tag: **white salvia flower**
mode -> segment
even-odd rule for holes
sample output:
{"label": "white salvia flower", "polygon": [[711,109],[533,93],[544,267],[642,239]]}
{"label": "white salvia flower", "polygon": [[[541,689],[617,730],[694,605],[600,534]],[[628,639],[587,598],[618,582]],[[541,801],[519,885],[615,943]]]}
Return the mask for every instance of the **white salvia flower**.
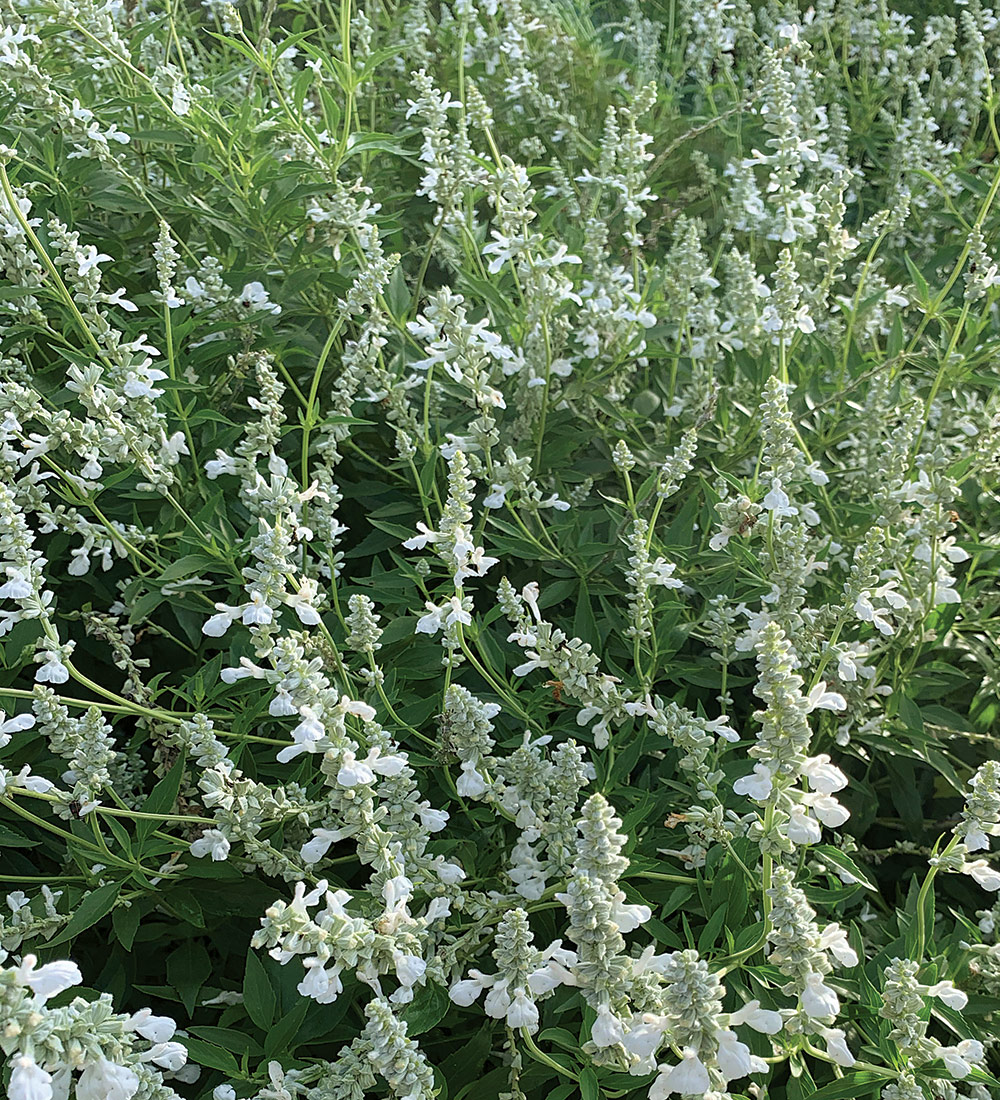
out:
{"label": "white salvia flower", "polygon": [[218,613],[204,622],[202,626],[202,632],[206,635],[212,637],[222,637],[233,623],[242,616],[242,608],[222,603],[216,603],[215,608]]}
{"label": "white salvia flower", "polygon": [[752,774],[737,779],[732,788],[736,794],[747,796],[757,801],[763,802],[770,798],[773,788],[772,774],[765,764],[757,763]]}
{"label": "white salvia flower", "polygon": [[121,391],[127,396],[134,399],[145,398],[153,399],[162,395],[165,391],[155,387],[154,383],[169,377],[166,373],[152,366],[144,368],[139,368],[127,372],[126,379]]}
{"label": "white salvia flower", "polygon": [[974,861],[964,863],[961,868],[962,872],[971,875],[982,888],[989,891],[1000,891],[1000,871],[992,867],[983,858]]}
{"label": "white salvia flower", "polygon": [[987,850],[990,846],[990,837],[1000,835],[1000,761],[988,760],[978,770],[968,784],[970,788],[962,814],[962,819],[955,832],[968,851]]}
{"label": "white salvia flower", "polygon": [[36,956],[30,954],[24,956],[21,964],[15,972],[20,982],[33,990],[37,1003],[42,1003],[54,996],[82,982],[82,975],[76,963],[61,960],[46,964],[36,970],[35,966],[37,962]]}
{"label": "white salvia flower", "polygon": [[25,713],[7,718],[4,711],[0,709],[0,748],[5,747],[11,741],[10,734],[32,728],[35,724],[35,717],[30,713]]}
{"label": "white salvia flower", "polygon": [[358,760],[351,750],[344,751],[342,765],[337,776],[337,781],[342,787],[373,784],[375,775],[392,776],[398,775],[406,765],[408,759],[402,755],[381,756],[381,750],[375,746],[363,760]]}
{"label": "white salvia flower", "polygon": [[[361,701],[352,700],[347,696],[343,694],[339,704],[346,712],[361,718],[365,721],[369,722],[374,720],[376,713],[375,709],[371,706]],[[382,771],[382,774],[397,774],[397,772]]]}
{"label": "white salvia flower", "polygon": [[208,829],[197,839],[190,844],[190,851],[193,857],[200,858],[210,854],[213,861],[223,861],[228,857],[231,845],[229,839],[218,829]]}
{"label": "white salvia flower", "polygon": [[449,988],[449,998],[456,1004],[462,1007],[470,1007],[478,998],[485,988],[487,988],[493,984],[493,978],[482,974],[480,971],[473,969],[469,972],[472,977],[458,981]]}
{"label": "white salvia flower", "polygon": [[433,808],[426,802],[420,805],[417,811],[421,824],[427,831],[432,833],[442,831],[446,826],[450,816],[446,811]]}
{"label": "white salvia flower", "polygon": [[538,607],[538,598],[541,594],[539,590],[537,581],[533,581],[529,584],[526,584],[521,590],[521,598],[527,604],[536,623],[542,622],[542,614]]}
{"label": "white salvia flower", "polygon": [[418,521],[417,526],[418,534],[403,542],[403,547],[409,549],[423,549],[430,543],[437,542],[442,536],[438,533],[428,528],[425,523]]}
{"label": "white salvia flower", "polygon": [[242,621],[245,626],[261,626],[270,624],[273,620],[274,612],[266,601],[266,597],[260,591],[253,591],[251,595],[251,600],[242,607]]}
{"label": "white salvia flower", "polygon": [[330,830],[316,827],[313,831],[313,840],[306,842],[302,847],[300,853],[303,860],[309,864],[317,862],[324,857],[331,846],[343,839],[345,834],[340,830]]}
{"label": "white salvia flower", "polygon": [[0,588],[0,598],[23,600],[33,595],[34,587],[24,572],[9,565],[4,570],[9,579]]}
{"label": "white salvia flower", "polygon": [[719,1070],[727,1081],[740,1078],[750,1074],[767,1072],[768,1066],[764,1060],[752,1054],[749,1047],[739,1040],[735,1032],[725,1029],[714,1032],[718,1045],[716,1057]]}
{"label": "white salvia flower", "polygon": [[831,795],[819,794],[802,795],[802,802],[809,807],[816,818],[823,824],[831,828],[837,828],[846,823],[850,816],[849,811]]}
{"label": "white salvia flower", "polygon": [[656,1068],[654,1055],[662,1043],[668,1018],[648,1013],[640,1018],[633,1017],[626,1030],[622,1044],[632,1060],[630,1071],[634,1076],[653,1072]]}
{"label": "white salvia flower", "polygon": [[463,608],[461,597],[455,596],[439,607],[429,601],[425,603],[426,614],[419,619],[415,628],[416,633],[434,634],[443,629],[458,623],[468,625],[472,622],[470,613]]}
{"label": "white salvia flower", "polygon": [[711,1080],[707,1069],[694,1048],[684,1048],[682,1055],[682,1061],[674,1066],[661,1066],[658,1078],[654,1082],[649,1091],[649,1100],[663,1100],[675,1093],[685,1096],[704,1096],[711,1088]]}
{"label": "white salvia flower", "polygon": [[315,753],[322,751],[327,744],[325,727],[310,707],[302,707],[300,711],[302,720],[291,732],[293,744],[279,751],[275,758],[282,763],[287,763],[304,752]]}
{"label": "white salvia flower", "polygon": [[281,306],[271,302],[267,291],[259,281],[254,281],[245,285],[237,298],[238,303],[245,309],[264,312],[274,315],[280,314]]}
{"label": "white salvia flower", "polygon": [[591,1041],[599,1048],[609,1047],[624,1043],[625,1034],[622,1022],[611,1010],[607,1005],[601,1005],[591,1031]]}
{"label": "white salvia flower", "polygon": [[173,1073],[177,1072],[187,1063],[187,1049],[181,1044],[177,1042],[165,1042],[154,1045],[147,1053],[140,1055],[141,1061],[149,1061]]}
{"label": "white salvia flower", "polygon": [[951,981],[945,980],[926,988],[926,994],[941,999],[948,1007],[958,1010],[964,1009],[968,1003],[968,996],[962,991],[956,988]]}
{"label": "white salvia flower", "polygon": [[210,480],[214,480],[223,474],[236,474],[238,471],[236,459],[220,450],[217,450],[215,459],[205,462],[205,469],[206,475]]}
{"label": "white salvia flower", "polygon": [[820,936],[819,943],[820,948],[828,951],[842,965],[850,967],[858,966],[859,958],[856,952],[849,944],[846,931],[835,922],[826,926]]}
{"label": "white salvia flower", "polygon": [[425,924],[430,924],[437,920],[447,918],[451,912],[451,904],[446,898],[440,897],[436,897],[431,900],[422,918]]}
{"label": "white salvia flower", "polygon": [[941,1046],[937,1048],[936,1054],[945,1064],[948,1071],[954,1078],[959,1079],[966,1077],[971,1071],[974,1065],[980,1064],[983,1060],[985,1055],[983,1044],[977,1040],[969,1039],[961,1042],[954,1046]]}
{"label": "white salvia flower", "polygon": [[140,1079],[133,1070],[125,1066],[118,1065],[102,1057],[87,1065],[77,1081],[76,1088],[76,1100],[130,1100],[139,1089]]}
{"label": "white salvia flower", "polygon": [[827,1053],[837,1065],[848,1068],[854,1065],[856,1060],[847,1045],[845,1032],[838,1028],[824,1028],[821,1032],[825,1042]]}
{"label": "white salvia flower", "polygon": [[268,707],[268,713],[274,717],[287,717],[298,713],[298,710],[290,693],[287,689],[279,687],[274,696],[270,701]]}
{"label": "white salvia flower", "polygon": [[780,517],[798,515],[798,509],[790,504],[790,499],[777,480],[763,499],[762,504],[764,509],[771,512]]}
{"label": "white salvia flower", "polygon": [[52,1077],[39,1066],[32,1057],[20,1053],[14,1055],[8,1091],[9,1100],[53,1100]]}
{"label": "white salvia flower", "polygon": [[393,962],[397,978],[404,987],[409,988],[422,981],[426,970],[426,961],[421,957],[399,951],[393,951]]}
{"label": "white salvia flower", "polygon": [[625,933],[633,931],[651,919],[652,911],[650,907],[644,904],[625,904],[625,894],[620,891],[610,898],[611,904],[610,915],[620,932]]}
{"label": "white salvia flower", "polygon": [[809,816],[803,807],[796,805],[789,812],[789,818],[783,830],[785,834],[793,843],[801,845],[809,845],[819,843],[822,836],[820,824],[815,818]]}
{"label": "white salvia flower", "polygon": [[806,977],[805,984],[801,997],[802,1009],[812,1018],[823,1018],[836,1017],[841,1009],[839,999],[835,991],[824,983],[823,975],[813,972]]}
{"label": "white salvia flower", "polygon": [[158,1044],[168,1042],[173,1036],[176,1030],[176,1022],[169,1017],[153,1015],[148,1007],[137,1012],[127,1021],[126,1026],[152,1042]]}
{"label": "white salvia flower", "polygon": [[835,692],[827,692],[825,681],[819,681],[806,698],[807,711],[811,712],[817,709],[825,709],[833,711],[841,711],[846,710],[847,704],[843,696]]}
{"label": "white salvia flower", "polygon": [[806,777],[811,789],[824,794],[832,794],[847,786],[848,780],[842,771],[830,762],[830,757],[826,753],[808,759],[803,763],[801,770]]}
{"label": "white salvia flower", "polygon": [[315,626],[320,624],[322,620],[320,615],[313,605],[318,597],[318,587],[315,580],[307,578],[300,583],[299,592],[284,596],[284,603],[292,608],[300,622],[307,626]]}
{"label": "white salvia flower", "polygon": [[783,1021],[779,1012],[761,1008],[759,1000],[750,1000],[741,1009],[729,1015],[729,1023],[734,1026],[746,1025],[763,1034],[776,1034],[780,1032],[783,1026]]}
{"label": "white salvia flower", "polygon": [[524,989],[517,989],[506,1013],[506,1020],[509,1027],[514,1028],[526,1028],[530,1031],[536,1030],[539,1023],[539,1012],[537,1006],[528,996]]}
{"label": "white salvia flower", "polygon": [[41,662],[35,674],[35,681],[39,683],[64,684],[69,680],[70,674],[63,662],[58,651],[53,649],[44,651],[36,655],[36,660]]}
{"label": "white salvia flower", "polygon": [[456,792],[460,797],[479,798],[489,790],[489,786],[482,775],[478,770],[474,762],[470,760],[462,763],[460,776],[456,783]]}
{"label": "white salvia flower", "polygon": [[343,990],[343,986],[340,976],[341,970],[337,967],[327,969],[319,958],[306,958],[302,961],[306,972],[304,977],[297,985],[297,991],[303,996],[308,997],[322,1004],[332,1004]]}

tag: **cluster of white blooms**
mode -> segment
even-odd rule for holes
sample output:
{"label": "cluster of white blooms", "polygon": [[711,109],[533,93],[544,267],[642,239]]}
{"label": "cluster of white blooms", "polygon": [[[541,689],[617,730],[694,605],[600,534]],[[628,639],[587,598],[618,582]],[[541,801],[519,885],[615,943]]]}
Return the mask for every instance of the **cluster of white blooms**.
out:
{"label": "cluster of white blooms", "polygon": [[60,645],[57,630],[52,620],[53,592],[45,587],[44,568],[48,561],[33,546],[34,538],[12,489],[0,484],[0,568],[6,581],[0,586],[0,598],[8,605],[0,609],[0,636],[7,633],[20,621],[36,619],[42,623],[46,635],[37,644],[36,660],[40,663],[34,676],[38,683],[64,684],[69,678],[69,672],[64,663],[71,651],[70,647]]}
{"label": "cluster of white blooms", "polygon": [[558,939],[543,952],[535,947],[526,912],[518,907],[505,912],[498,924],[492,953],[498,970],[490,976],[475,969],[469,971],[471,977],[458,981],[450,987],[449,996],[454,1003],[468,1007],[485,991],[484,1007],[488,1016],[497,1019],[504,1019],[510,1028],[525,1028],[529,1032],[538,1031],[539,1012],[535,1002],[551,993],[561,985],[575,985],[575,979],[567,968],[578,962],[575,953],[562,948]]}
{"label": "cluster of white blooms", "polygon": [[58,910],[58,902],[63,896],[63,891],[53,891],[43,883],[36,898],[31,898],[23,891],[14,891],[6,896],[7,912],[0,912],[0,948],[9,952],[18,951],[24,942],[39,937],[50,938],[54,933],[68,918]]}
{"label": "cluster of white blooms", "polygon": [[674,576],[676,565],[659,555],[654,561],[649,559],[650,527],[645,520],[635,519],[626,540],[630,553],[625,579],[628,585],[626,597],[630,604],[631,623],[626,632],[630,636],[641,642],[649,637],[654,607],[649,591],[651,587],[682,588],[683,582]]}
{"label": "cluster of white blooms", "polygon": [[36,696],[33,706],[36,729],[47,739],[51,752],[67,761],[69,768],[61,778],[69,789],[58,793],[67,804],[64,814],[73,806],[80,817],[94,811],[101,802],[100,795],[113,783],[113,772],[119,761],[112,730],[97,707],[88,708],[82,717],[74,720],[50,688],[39,685],[35,691]]}
{"label": "cluster of white blooms", "polygon": [[507,638],[524,648],[528,659],[513,670],[515,676],[525,676],[539,668],[548,669],[566,694],[583,704],[577,715],[577,723],[582,726],[597,720],[591,728],[596,749],[606,748],[610,738],[610,728],[639,713],[649,713],[652,705],[648,699],[631,700],[617,686],[618,678],[598,671],[600,662],[590,645],[577,638],[569,638],[564,632],[542,618],[538,602],[540,594],[537,583],[528,584],[518,596],[505,577],[499,586],[498,599],[508,619],[516,628]]}
{"label": "cluster of white blooms", "polygon": [[[965,1039],[953,1045],[942,1045],[927,1035],[928,1025],[926,1006],[928,997],[937,998],[950,1008],[960,1010],[968,1005],[968,997],[949,980],[943,980],[929,985],[921,984],[918,979],[920,964],[912,960],[895,958],[885,967],[880,1015],[893,1026],[888,1038],[895,1044],[907,1070],[901,1077],[899,1089],[912,1089],[911,1096],[921,1093],[911,1072],[927,1062],[939,1058],[953,1079],[967,1078],[973,1068],[982,1064],[985,1054],[983,1044],[977,1040]],[[896,1100],[888,1087],[882,1094],[884,1100]]]}
{"label": "cluster of white blooms", "polygon": [[618,881],[627,869],[628,861],[621,853],[626,841],[620,831],[621,821],[603,796],[595,793],[584,804],[577,827],[579,831],[571,873],[565,891],[555,895],[566,908],[569,921],[568,934],[577,945],[578,961],[574,971],[576,984],[580,985],[587,999],[599,1012],[599,1022],[602,1018],[601,1009],[621,1006],[627,994],[624,934],[634,931],[651,918],[652,912],[648,905],[628,903]]}
{"label": "cluster of white blooms", "polygon": [[653,713],[646,717],[651,730],[668,740],[679,752],[678,767],[689,774],[699,797],[709,799],[723,778],[723,773],[712,768],[720,740],[731,742],[739,740],[738,734],[731,728],[727,714],[709,720],[671,702],[664,703],[658,696],[653,698]]}
{"label": "cluster of white blooms", "polygon": [[630,246],[637,247],[644,243],[636,228],[645,215],[644,207],[656,201],[657,197],[645,184],[646,166],[655,155],[646,148],[654,141],[651,135],[638,130],[639,120],[651,111],[656,102],[657,88],[652,82],[639,89],[628,107],[620,109],[608,108],[599,164],[596,173],[586,169],[575,181],[591,186],[585,189],[596,192],[594,206],[598,206],[602,198],[613,194],[621,208],[624,221],[623,239]]}
{"label": "cluster of white blooms", "polygon": [[[720,281],[712,273],[712,265],[705,251],[703,241],[705,226],[701,221],[681,215],[675,225],[672,246],[664,261],[665,292],[676,320],[670,325],[676,329],[676,338],[694,362],[712,362],[721,329],[716,300],[711,292],[720,287]],[[682,404],[672,406],[669,411],[675,414],[681,411]]]}
{"label": "cluster of white blooms", "polygon": [[280,786],[262,783],[249,778],[233,762],[226,747],[215,734],[212,721],[203,715],[197,715],[189,721],[182,721],[171,728],[169,741],[174,747],[188,752],[202,771],[197,781],[203,805],[216,822],[216,827],[208,829],[190,843],[191,853],[198,858],[209,856],[216,862],[229,857],[233,844],[242,843],[242,856],[272,874],[295,878],[302,875],[302,865],[260,837],[264,825],[275,821],[299,819],[308,812],[301,799]]}
{"label": "cluster of white blooms", "polygon": [[9,1059],[10,1076],[7,1094],[11,1100],[48,1100],[67,1095],[71,1084],[78,1100],[129,1100],[138,1094],[162,1100],[179,1100],[174,1090],[164,1084],[163,1073],[183,1075],[188,1051],[172,1038],[177,1027],[171,1018],[153,1015],[148,1008],[131,1015],[115,1014],[110,994],[91,1001],[78,997],[61,1007],[52,1007],[46,1002],[83,981],[77,964],[61,960],[38,967],[35,956],[26,954],[18,964],[0,968],[0,1048]]}
{"label": "cluster of white blooms", "polygon": [[767,1062],[751,1053],[749,1046],[740,1040],[734,1027],[744,1025],[764,1034],[774,1034],[781,1029],[781,1017],[775,1012],[761,1009],[759,1002],[751,1001],[734,1013],[724,1014],[720,1011],[725,990],[721,982],[694,950],[685,950],[661,957],[657,968],[664,986],[662,1013],[643,1016],[643,1024],[624,1037],[626,1049],[646,1056],[631,1072],[645,1072],[659,1044],[665,1040],[681,1055],[678,1063],[664,1062],[657,1065],[658,1074],[649,1092],[650,1100],[663,1100],[672,1095],[706,1095],[720,1084],[725,1091],[730,1081],[767,1071]]}
{"label": "cluster of white blooms", "polygon": [[[821,929],[816,921],[816,912],[809,904],[802,890],[794,885],[792,872],[783,866],[773,871],[773,884],[768,891],[771,929],[767,936],[769,959],[790,980],[782,989],[785,994],[797,998],[796,1028],[807,1032],[818,1030],[830,1041],[826,1026],[836,1021],[841,1009],[839,994],[825,979],[832,969],[831,957],[839,966],[856,967],[860,959],[848,940],[847,934],[835,921]],[[854,1058],[847,1054],[841,1064],[852,1064]]]}
{"label": "cluster of white blooms", "polygon": [[575,846],[577,808],[582,790],[595,776],[594,766],[586,761],[584,749],[571,740],[558,745],[546,756],[542,751],[549,738],[542,737],[532,741],[526,732],[522,744],[505,758],[494,758],[492,764],[495,775],[488,794],[489,800],[509,816],[520,831],[517,841],[511,850],[507,877],[514,883],[517,895],[530,900],[538,900],[545,894],[550,877],[564,877],[571,863]]}
{"label": "cluster of white blooms", "polygon": [[[271,956],[284,965],[299,955],[306,974],[297,987],[300,993],[322,1003],[332,1003],[343,990],[341,975],[346,968],[381,995],[380,975],[393,974],[399,985],[391,997],[393,1004],[412,1001],[414,985],[423,984],[426,965],[420,941],[428,925],[448,914],[448,905],[441,899],[431,903],[422,918],[412,917],[407,906],[412,897],[412,884],[402,875],[387,879],[382,891],[385,912],[375,921],[346,910],[352,896],[344,890],[330,891],[323,879],[308,893],[303,883],[297,883],[291,903],[279,901],[269,907],[253,940],[253,947],[267,947]],[[322,907],[313,917],[308,910],[322,902]]]}
{"label": "cluster of white blooms", "polygon": [[216,257],[206,256],[199,265],[196,275],[186,277],[184,285],[187,303],[195,313],[210,313],[240,321],[247,321],[259,313],[268,316],[277,316],[281,311],[281,306],[271,301],[267,290],[261,282],[255,280],[244,285],[239,292],[235,292],[222,280],[222,269]]}
{"label": "cluster of white blooms", "polygon": [[[433,385],[436,368],[440,367],[445,377],[462,388],[464,401],[479,413],[468,429],[473,448],[487,451],[496,441],[495,412],[507,406],[498,384],[507,362],[514,359],[514,352],[491,328],[488,316],[476,322],[469,321],[468,307],[463,296],[445,287],[435,293],[423,310],[407,327],[415,339],[425,342],[427,356],[410,364],[414,371],[427,372],[425,380],[420,374],[413,377],[414,384]],[[438,389],[444,384],[440,377],[436,382]]]}
{"label": "cluster of white blooms", "polygon": [[678,9],[687,29],[685,58],[691,72],[699,77],[699,85],[704,86],[714,79],[718,67],[733,68],[737,49],[746,45],[754,33],[754,14],[748,0],[715,0],[708,4],[697,3],[692,0],[683,0]]}
{"label": "cluster of white blooms", "polygon": [[968,853],[990,849],[990,837],[1000,836],[1000,765],[990,759],[981,766],[970,780],[961,820],[954,832],[954,839],[941,857],[944,869],[960,871],[970,876],[984,889],[990,891],[1000,891],[1000,871],[985,858],[965,859]]}
{"label": "cluster of white blooms", "polygon": [[773,239],[789,244],[803,238],[812,238],[816,232],[814,218],[816,211],[811,194],[797,186],[806,164],[819,160],[816,138],[803,136],[813,128],[800,116],[796,93],[802,94],[802,88],[796,88],[789,70],[793,68],[787,56],[769,46],[765,46],[761,71],[761,90],[760,111],[765,131],[772,135],[765,143],[771,152],[754,151],[744,166],[765,165],[769,170],[766,192],[773,196],[774,219],[759,226]]}
{"label": "cluster of white blooms", "polygon": [[[262,397],[249,399],[250,406],[260,417],[249,425],[233,457],[220,450],[206,465],[206,473],[212,480],[225,473],[240,476],[240,497],[257,520],[258,532],[248,545],[255,564],[242,569],[248,601],[237,606],[218,602],[215,614],[202,625],[203,634],[220,638],[237,619],[253,630],[259,655],[267,651],[270,636],[277,629],[276,614],[283,605],[289,607],[302,625],[313,627],[322,622],[317,608],[321,598],[317,581],[310,577],[296,577],[295,552],[315,537],[304,512],[308,506],[316,516],[333,510],[337,503],[315,483],[303,491],[289,472],[288,464],[275,453],[285,416],[280,402],[284,389],[267,355],[255,354],[247,356],[245,365],[253,367]],[[327,524],[327,533],[335,542],[344,529]],[[265,462],[270,476],[266,479],[257,467],[260,460]]]}
{"label": "cluster of white blooms", "polygon": [[[796,846],[819,843],[823,824],[834,829],[848,821],[849,813],[834,796],[847,785],[847,777],[830,760],[829,754],[807,755],[812,738],[809,715],[817,710],[841,711],[846,704],[838,693],[827,691],[825,682],[819,681],[808,695],[802,694],[803,679],[795,670],[799,662],[778,623],[771,622],[763,629],[757,645],[759,679],[754,691],[767,705],[754,716],[761,723],[756,744],[748,752],[757,762],[751,774],[735,781],[734,790],[768,807],[768,814],[760,828],[761,849],[775,854],[792,852]],[[800,779],[805,779],[808,791],[797,786]]]}
{"label": "cluster of white blooms", "polygon": [[[452,100],[450,93],[442,93],[435,88],[432,80],[424,70],[418,70],[411,78],[418,97],[407,101],[406,119],[417,117],[422,123],[423,143],[419,160],[427,166],[417,194],[426,196],[438,206],[433,222],[454,233],[468,232],[472,227],[467,224],[462,207],[465,196],[475,185],[485,183],[486,174],[478,162],[468,135],[468,116],[461,103]],[[454,134],[449,124],[448,110],[459,111]]]}
{"label": "cluster of white blooms", "polygon": [[[3,313],[31,317],[39,315],[40,305],[34,291],[44,285],[45,271],[27,235],[41,224],[41,218],[31,217],[32,203],[27,196],[14,194],[17,212],[6,194],[0,196],[0,255],[11,282],[24,289],[25,293],[4,304]],[[25,28],[21,27],[18,36],[21,42],[25,39]],[[12,39],[7,37],[6,48],[10,49]],[[6,316],[1,315],[5,326],[7,322]],[[4,156],[4,151],[0,151],[0,156]]]}
{"label": "cluster of white blooms", "polygon": [[[456,591],[460,594],[465,580],[475,577],[484,577],[489,569],[499,560],[486,555],[484,546],[476,546],[471,527],[473,516],[471,505],[474,495],[475,482],[469,476],[465,455],[459,449],[449,460],[448,493],[437,529],[431,530],[422,522],[418,523],[418,534],[402,543],[406,549],[423,549],[430,543],[451,573]],[[417,631],[431,633],[441,628],[438,624],[433,631],[426,625],[418,624]]]}
{"label": "cluster of white blooms", "polygon": [[368,665],[359,671],[362,679],[371,686],[381,685],[384,681],[384,673],[376,662],[375,654],[381,647],[380,639],[384,629],[379,625],[380,617],[375,611],[375,605],[365,594],[353,594],[348,601],[349,612],[345,617],[347,632],[345,640],[345,648],[365,655]]}
{"label": "cluster of white blooms", "polygon": [[442,748],[454,753],[460,762],[461,773],[456,782],[456,792],[460,797],[476,799],[486,794],[490,785],[484,762],[494,745],[492,720],[501,712],[500,704],[482,702],[461,685],[451,684],[445,693],[444,704],[439,723],[439,732]]}

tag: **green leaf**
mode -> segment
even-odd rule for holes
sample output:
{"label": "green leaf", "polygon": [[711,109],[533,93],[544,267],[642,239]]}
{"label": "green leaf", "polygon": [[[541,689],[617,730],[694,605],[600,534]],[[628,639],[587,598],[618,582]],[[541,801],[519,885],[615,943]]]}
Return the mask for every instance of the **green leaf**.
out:
{"label": "green leaf", "polygon": [[69,941],[98,922],[111,911],[122,887],[122,883],[110,883],[94,890],[85,897],[62,932],[47,943],[47,947],[53,947]]}
{"label": "green leaf", "polygon": [[228,1028],[212,1026],[193,1026],[187,1029],[191,1033],[223,1049],[240,1056],[245,1054],[257,1057],[263,1055],[263,1049],[257,1041],[243,1032]]}
{"label": "green leaf", "polygon": [[728,910],[726,906],[722,905],[714,911],[701,932],[698,942],[698,949],[701,954],[707,954],[716,943],[726,920]]}
{"label": "green leaf", "polygon": [[[141,808],[141,813],[158,814],[168,814],[174,809],[185,770],[185,756],[181,755],[168,772],[153,788]],[[154,831],[158,824],[155,820],[138,818],[136,826],[136,839],[140,844]]]}
{"label": "green leaf", "polygon": [[176,989],[189,1013],[193,1012],[200,989],[212,972],[211,960],[205,948],[198,942],[192,939],[183,943],[166,957],[166,972],[169,983]]}
{"label": "green leaf", "polygon": [[579,1042],[573,1034],[564,1028],[553,1028],[544,1029],[538,1036],[538,1041],[543,1042],[554,1043],[570,1051],[575,1051],[579,1049]]}
{"label": "green leaf", "polygon": [[0,824],[0,848],[5,848],[9,847],[18,848],[26,848],[39,846],[40,841],[30,839],[18,832],[3,824]]}
{"label": "green leaf", "polygon": [[247,954],[243,991],[245,1008],[252,1021],[265,1032],[270,1028],[274,1020],[276,1004],[276,996],[262,962],[255,951],[251,949]]}
{"label": "green leaf", "polygon": [[809,1100],[851,1100],[870,1095],[894,1078],[894,1074],[879,1074],[868,1071],[858,1071],[839,1080],[830,1083],[809,1094]]}
{"label": "green leaf", "polygon": [[203,911],[199,901],[193,890],[182,888],[174,888],[165,893],[161,898],[160,904],[181,921],[196,928],[204,929],[206,925]]}
{"label": "green leaf", "polygon": [[866,888],[873,891],[877,891],[877,887],[863,870],[854,860],[839,849],[831,845],[818,845],[813,849],[816,854],[821,855],[826,862],[843,871],[848,875],[855,879]]}
{"label": "green leaf", "polygon": [[916,288],[921,306],[930,304],[930,296],[927,282],[922,273],[908,254],[904,254],[904,258],[907,268]]}
{"label": "green leaf", "polygon": [[264,1049],[265,1057],[273,1057],[286,1051],[294,1049],[297,1044],[295,1040],[304,1022],[310,1006],[310,1000],[302,999],[297,1005],[277,1022],[266,1034]]}
{"label": "green leaf", "polygon": [[138,930],[141,917],[139,905],[133,902],[129,907],[123,906],[113,909],[112,918],[112,923],[115,935],[127,952],[131,950]]}
{"label": "green leaf", "polygon": [[185,1038],[184,1042],[191,1060],[203,1066],[221,1071],[231,1078],[241,1079],[242,1075],[239,1065],[231,1053],[213,1044],[191,1035]]}
{"label": "green leaf", "polygon": [[406,1022],[408,1035],[413,1036],[419,1035],[431,1030],[444,1018],[451,1006],[451,1002],[445,989],[437,984],[431,984],[417,991],[412,1002],[406,1006],[401,1018]]}
{"label": "green leaf", "polygon": [[579,1084],[581,1100],[599,1100],[601,1093],[596,1072],[592,1067],[588,1066],[580,1073]]}

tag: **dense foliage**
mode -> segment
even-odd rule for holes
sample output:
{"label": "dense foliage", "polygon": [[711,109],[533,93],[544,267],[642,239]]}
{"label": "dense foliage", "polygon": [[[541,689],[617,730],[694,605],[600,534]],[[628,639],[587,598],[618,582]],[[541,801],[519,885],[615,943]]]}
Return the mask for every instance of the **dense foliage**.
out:
{"label": "dense foliage", "polygon": [[555,0],[250,0],[238,9],[220,0],[4,0],[0,20],[0,879],[10,891],[0,911],[0,1086],[12,1100],[361,1100],[633,1098],[979,1100],[999,1094],[1000,922],[998,711],[998,354],[999,18],[978,0],[917,21],[876,0],[822,0],[813,8],[738,0],[578,3]]}

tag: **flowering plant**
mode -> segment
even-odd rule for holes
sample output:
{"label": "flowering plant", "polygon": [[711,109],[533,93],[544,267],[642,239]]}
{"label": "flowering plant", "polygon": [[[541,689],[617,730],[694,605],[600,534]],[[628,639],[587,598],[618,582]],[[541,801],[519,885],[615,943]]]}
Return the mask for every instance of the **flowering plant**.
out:
{"label": "flowering plant", "polygon": [[997,661],[1000,279],[996,262],[1000,19],[978,0],[920,21],[870,0],[826,0],[815,7],[683,0],[607,5],[515,0],[161,3],[151,0],[9,0],[0,11],[0,832],[7,903],[0,913],[1,1085],[12,1100],[362,1100],[631,1098],[985,1100],[999,1089],[1000,907]]}

